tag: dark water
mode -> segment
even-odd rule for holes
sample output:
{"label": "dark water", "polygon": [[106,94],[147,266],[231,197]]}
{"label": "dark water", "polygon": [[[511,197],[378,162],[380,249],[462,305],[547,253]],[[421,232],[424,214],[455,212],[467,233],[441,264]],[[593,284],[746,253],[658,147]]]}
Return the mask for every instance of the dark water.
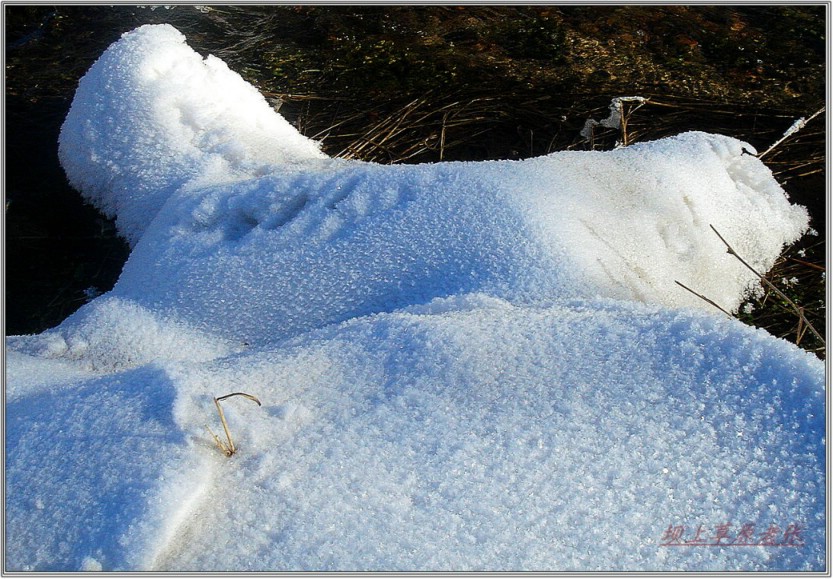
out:
{"label": "dark water", "polygon": [[[823,6],[739,7],[630,6],[540,7],[340,7],[286,6],[141,8],[128,6],[6,6],[5,11],[6,116],[5,211],[6,334],[36,333],[57,324],[97,293],[111,289],[129,252],[112,225],[69,188],[57,160],[57,138],[79,78],[119,35],[144,23],[171,23],[182,31],[195,51],[215,54],[259,88],[303,133],[321,140],[327,153],[382,162],[423,162],[527,157],[564,149],[611,148],[619,135],[614,131],[599,133],[591,144],[578,137],[587,118],[604,118],[611,97],[638,94],[652,99],[629,118],[628,134],[630,141],[654,139],[687,130],[703,130],[736,136],[764,151],[797,117],[810,115],[825,104],[825,24]],[[823,115],[766,160],[794,201],[809,206],[819,237],[802,239],[793,250],[817,267],[800,270],[796,262],[784,262],[803,281],[800,293],[816,323],[824,327],[824,285],[816,269],[825,265],[825,124]],[[796,320],[758,309],[772,332],[789,335]]]}

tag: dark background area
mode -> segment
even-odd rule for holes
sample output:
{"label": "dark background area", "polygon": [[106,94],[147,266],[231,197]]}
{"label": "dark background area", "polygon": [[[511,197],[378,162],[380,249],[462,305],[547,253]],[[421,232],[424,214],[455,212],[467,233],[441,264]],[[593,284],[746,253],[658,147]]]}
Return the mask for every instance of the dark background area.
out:
{"label": "dark background area", "polygon": [[[168,22],[181,30],[195,51],[217,55],[261,91],[305,135],[321,140],[327,154],[387,163],[522,158],[567,149],[610,149],[621,136],[616,130],[598,130],[589,141],[578,135],[588,118],[606,118],[611,97],[638,95],[651,100],[628,116],[627,143],[658,138],[688,130],[704,130],[742,138],[763,152],[798,118],[808,117],[825,105],[826,5],[742,6],[238,6],[4,6],[5,120],[5,334],[35,333],[56,325],[97,293],[111,289],[129,252],[111,224],[69,187],[57,158],[58,135],[80,77],[111,43],[140,24]],[[776,281],[795,278],[799,282],[784,288],[823,334],[825,323],[825,113],[764,158],[793,201],[809,207],[816,236],[809,235],[787,250],[768,277]],[[824,346],[805,331],[789,306],[769,291],[754,302],[754,311],[738,316],[824,356]]]}

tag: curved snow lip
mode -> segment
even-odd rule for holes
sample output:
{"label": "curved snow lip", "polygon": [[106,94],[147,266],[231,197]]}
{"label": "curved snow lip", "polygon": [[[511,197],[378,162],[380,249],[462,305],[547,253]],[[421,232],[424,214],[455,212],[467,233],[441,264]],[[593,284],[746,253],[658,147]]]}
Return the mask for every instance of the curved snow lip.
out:
{"label": "curved snow lip", "polygon": [[49,361],[58,369],[62,363],[66,368],[81,375],[112,373],[165,360],[199,362],[224,356],[240,348],[242,344],[201,332],[174,317],[161,316],[135,303],[108,294],[100,297],[65,320],[60,326],[37,335],[8,337],[6,343],[12,353]]}

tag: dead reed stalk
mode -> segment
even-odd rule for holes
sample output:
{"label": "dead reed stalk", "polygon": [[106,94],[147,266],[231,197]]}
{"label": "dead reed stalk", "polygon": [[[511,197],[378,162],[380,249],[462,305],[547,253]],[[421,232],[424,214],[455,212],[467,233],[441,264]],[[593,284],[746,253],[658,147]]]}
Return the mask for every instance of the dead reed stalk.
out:
{"label": "dead reed stalk", "polygon": [[[732,255],[736,258],[747,268],[751,271],[766,285],[772,290],[782,299],[791,306],[798,316],[800,321],[799,328],[801,328],[801,324],[812,332],[822,344],[826,346],[825,340],[821,335],[807,319],[804,313],[804,309],[800,307],[763,275],[758,272],[741,257],[717,230],[711,223],[710,227],[725,245],[728,253]],[[799,336],[804,334],[800,331]]]}
{"label": "dead reed stalk", "polygon": [[231,457],[237,450],[234,444],[220,401],[236,396],[242,396],[255,402],[260,406],[263,406],[258,398],[249,394],[241,392],[237,392],[218,397],[213,398],[215,404],[226,436],[227,442],[222,441],[210,428],[208,428],[217,446],[226,456]]}

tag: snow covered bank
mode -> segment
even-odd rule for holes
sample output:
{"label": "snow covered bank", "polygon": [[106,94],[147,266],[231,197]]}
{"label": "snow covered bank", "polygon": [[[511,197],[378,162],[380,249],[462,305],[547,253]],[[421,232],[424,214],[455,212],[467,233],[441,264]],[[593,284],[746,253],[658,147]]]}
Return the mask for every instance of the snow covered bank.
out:
{"label": "snow covered bank", "polygon": [[[134,248],[116,287],[47,333],[7,338],[7,564],[11,569],[358,570],[822,569],[824,564],[824,366],[817,359],[782,341],[716,314],[676,284],[675,279],[734,310],[755,282],[708,227],[713,224],[749,262],[763,270],[807,228],[807,211],[790,204],[768,170],[733,138],[694,133],[608,152],[567,152],[524,161],[386,166],[327,158],[273,111],[256,91],[216,58],[201,59],[170,26],[146,26],[126,35],[105,53],[82,80],[61,135],[60,152],[69,180],[116,221]],[[265,402],[263,408],[230,399],[226,411],[240,451],[229,459],[217,452],[204,425],[219,431],[213,397],[234,391],[250,392]],[[680,545],[687,539],[711,540],[719,528],[729,532],[736,546]]]}
{"label": "snow covered bank", "polygon": [[[36,568],[76,568],[90,557],[108,569],[598,569],[725,569],[820,568],[824,551],[823,391],[821,366],[786,343],[723,318],[613,302],[575,302],[547,308],[518,307],[494,298],[467,296],[401,312],[356,319],[274,346],[201,364],[168,362],[78,382],[71,390],[24,397],[10,406],[9,531],[11,562]],[[774,523],[783,531],[792,523],[803,526],[804,547],[686,548],[660,546],[668,526],[709,527],[725,524],[756,524],[756,538]],[[233,389],[256,393],[265,404],[227,403],[229,421],[241,451],[228,460],[212,447],[204,425],[220,430],[210,397]]]}

